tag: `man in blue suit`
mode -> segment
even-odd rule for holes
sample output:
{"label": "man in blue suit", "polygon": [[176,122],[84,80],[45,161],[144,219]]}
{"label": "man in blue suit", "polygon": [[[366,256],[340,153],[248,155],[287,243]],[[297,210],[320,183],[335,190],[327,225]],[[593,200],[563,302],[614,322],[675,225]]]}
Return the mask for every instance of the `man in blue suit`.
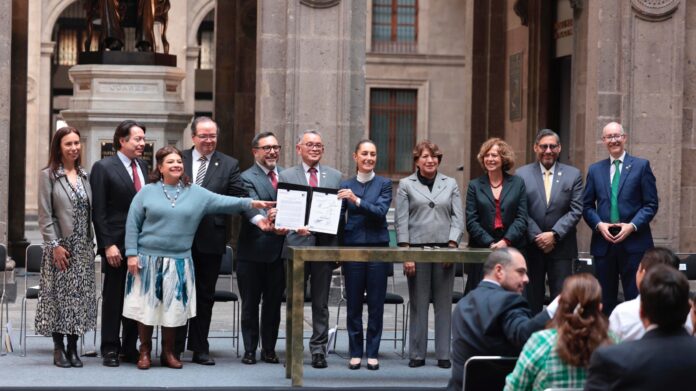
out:
{"label": "man in blue suit", "polygon": [[627,136],[619,123],[611,122],[603,129],[602,139],[610,154],[610,158],[592,164],[589,168],[583,198],[583,217],[593,231],[591,242],[591,253],[594,257],[596,273],[602,287],[603,311],[609,315],[617,304],[618,280],[620,275],[625,299],[629,301],[638,295],[635,279],[636,271],[644,252],[654,246],[649,224],[658,211],[658,199],[655,177],[647,160],[629,155],[624,149]]}

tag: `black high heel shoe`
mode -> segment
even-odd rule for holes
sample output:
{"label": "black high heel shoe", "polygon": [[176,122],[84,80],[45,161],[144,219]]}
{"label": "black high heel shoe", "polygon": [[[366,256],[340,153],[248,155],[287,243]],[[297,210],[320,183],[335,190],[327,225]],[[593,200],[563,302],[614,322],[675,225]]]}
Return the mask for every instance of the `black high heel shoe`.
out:
{"label": "black high heel shoe", "polygon": [[349,362],[348,368],[351,370],[355,370],[360,369],[361,365],[361,361],[359,361],[356,363],[352,363],[352,358]]}
{"label": "black high heel shoe", "polygon": [[368,358],[368,361],[367,366],[366,366],[368,370],[378,370],[379,368],[379,364],[378,360],[375,364],[371,364]]}

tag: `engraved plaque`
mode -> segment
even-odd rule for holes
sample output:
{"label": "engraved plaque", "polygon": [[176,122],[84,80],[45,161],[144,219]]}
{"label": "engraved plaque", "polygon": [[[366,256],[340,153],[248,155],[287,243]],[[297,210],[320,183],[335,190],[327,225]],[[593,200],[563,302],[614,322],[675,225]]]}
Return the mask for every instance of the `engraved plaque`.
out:
{"label": "engraved plaque", "polygon": [[[144,160],[147,162],[150,169],[153,169],[154,165],[154,142],[146,142],[142,158]],[[102,140],[100,143],[100,155],[102,159],[106,157],[112,156],[117,153],[113,147],[113,141]],[[150,173],[142,173],[146,176]]]}

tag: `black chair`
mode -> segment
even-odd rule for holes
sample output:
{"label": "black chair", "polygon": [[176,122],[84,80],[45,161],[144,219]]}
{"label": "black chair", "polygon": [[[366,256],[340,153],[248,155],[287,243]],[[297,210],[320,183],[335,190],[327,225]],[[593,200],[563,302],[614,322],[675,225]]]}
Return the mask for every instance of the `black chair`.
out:
{"label": "black chair", "polygon": [[584,252],[578,252],[578,258],[573,259],[573,263],[572,268],[574,274],[581,273],[586,273],[595,274],[595,270],[593,262],[593,258],[591,254]]}
{"label": "black chair", "polygon": [[678,253],[676,254],[680,259],[679,270],[683,272],[686,276],[688,280],[696,280],[696,254],[692,253]]}
{"label": "black chair", "polygon": [[0,297],[0,356],[4,356],[6,353],[6,349],[4,335],[4,320],[7,319],[9,320],[9,303],[6,298],[6,289],[5,287],[6,283],[6,279],[5,275],[7,260],[7,252],[6,248],[4,244],[0,244],[0,273],[2,273],[2,289]]}
{"label": "black chair", "polygon": [[229,288],[216,290],[214,296],[214,303],[225,302],[225,303],[230,302],[233,304],[233,313],[232,336],[209,336],[209,338],[231,338],[236,349],[236,353],[237,357],[240,357],[239,353],[240,315],[240,307],[239,296],[232,290],[233,286],[234,273],[233,252],[231,247],[227,245],[226,252],[222,258],[218,279],[218,281],[222,278],[229,279]]}
{"label": "black chair", "polygon": [[43,247],[39,244],[30,244],[26,250],[26,268],[24,278],[25,293],[22,301],[21,310],[20,333],[20,344],[22,347],[22,352],[21,356],[26,356],[26,339],[29,337],[44,337],[41,335],[27,335],[27,300],[38,300],[39,296],[39,286],[28,287],[28,279],[29,275],[35,275],[40,274],[43,254]]}
{"label": "black chair", "polygon": [[464,366],[463,383],[463,391],[469,391],[473,390],[480,391],[500,391],[505,387],[505,377],[513,371],[518,357],[488,356],[473,356],[467,360]]}

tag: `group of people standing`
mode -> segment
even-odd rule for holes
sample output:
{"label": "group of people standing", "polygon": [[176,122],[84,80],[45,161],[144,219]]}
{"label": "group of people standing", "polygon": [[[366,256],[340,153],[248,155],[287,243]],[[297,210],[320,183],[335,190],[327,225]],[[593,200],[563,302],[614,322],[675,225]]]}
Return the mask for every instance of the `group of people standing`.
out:
{"label": "group of people standing", "polygon": [[[392,201],[392,180],[374,174],[378,153],[375,143],[362,139],[355,148],[356,175],[344,181],[341,172],[320,163],[325,150],[320,132],[313,130],[302,132],[295,147],[301,163],[285,170],[277,164],[281,147],[273,132],[257,133],[250,148],[256,163],[240,174],[238,161],[215,150],[219,129],[212,119],[198,116],[191,125],[193,148],[183,152],[168,146],[156,152],[156,166],[150,174],[143,158],[146,126],[133,121],[121,122],[114,133],[115,155],[95,162],[89,179],[80,164],[80,131],[69,127],[59,129],[53,137],[49,165],[41,172],[40,223],[45,245],[39,305],[36,320],[38,332],[55,338],[54,363],[59,366],[81,366],[75,349],[77,337],[96,325],[92,239],[96,235],[97,251],[104,262],[101,351],[105,366],[118,366],[123,359],[145,370],[150,364],[152,326],[163,326],[163,364],[178,369],[188,328],[188,350],[193,351],[192,362],[214,366],[207,342],[216,280],[226,242],[227,214],[243,214],[236,260],[242,310],[243,364],[255,364],[260,343],[262,362],[279,363],[276,349],[288,246],[389,246],[386,216]],[[540,130],[533,147],[538,160],[510,174],[515,162],[511,146],[497,137],[484,142],[477,157],[486,174],[469,182],[464,209],[456,180],[438,171],[443,155],[437,145],[424,139],[413,148],[414,174],[400,180],[396,195],[396,237],[399,247],[458,247],[466,228],[470,247],[498,249],[515,247],[528,257],[530,283],[526,293],[534,314],[542,311],[547,273],[552,297],[559,295],[565,278],[572,274],[571,260],[577,256],[576,226],[582,215],[593,230],[592,248],[606,314],[615,306],[619,275],[628,301],[637,295],[634,277],[643,252],[652,246],[649,223],[657,210],[657,189],[648,161],[625,154],[626,134],[618,123],[606,125],[602,138],[612,157],[591,166],[584,190],[579,169],[557,162],[561,147],[559,136],[551,130]],[[409,292],[409,367],[425,366],[429,303],[435,308],[435,349],[438,367],[450,368],[454,265],[404,262]],[[347,262],[342,265],[346,287],[350,359],[349,368],[358,370],[365,355],[368,369],[377,370],[384,302],[391,264],[378,262]],[[279,182],[338,189],[338,197],[346,202],[339,236],[302,230],[288,231],[274,228],[276,190]],[[335,262],[313,262],[305,267],[312,300],[312,335],[309,343],[313,367],[325,369],[328,337],[328,293]],[[467,265],[467,293],[477,287],[484,276],[483,265]],[[368,306],[367,333],[363,332],[362,311],[364,301]]]}

